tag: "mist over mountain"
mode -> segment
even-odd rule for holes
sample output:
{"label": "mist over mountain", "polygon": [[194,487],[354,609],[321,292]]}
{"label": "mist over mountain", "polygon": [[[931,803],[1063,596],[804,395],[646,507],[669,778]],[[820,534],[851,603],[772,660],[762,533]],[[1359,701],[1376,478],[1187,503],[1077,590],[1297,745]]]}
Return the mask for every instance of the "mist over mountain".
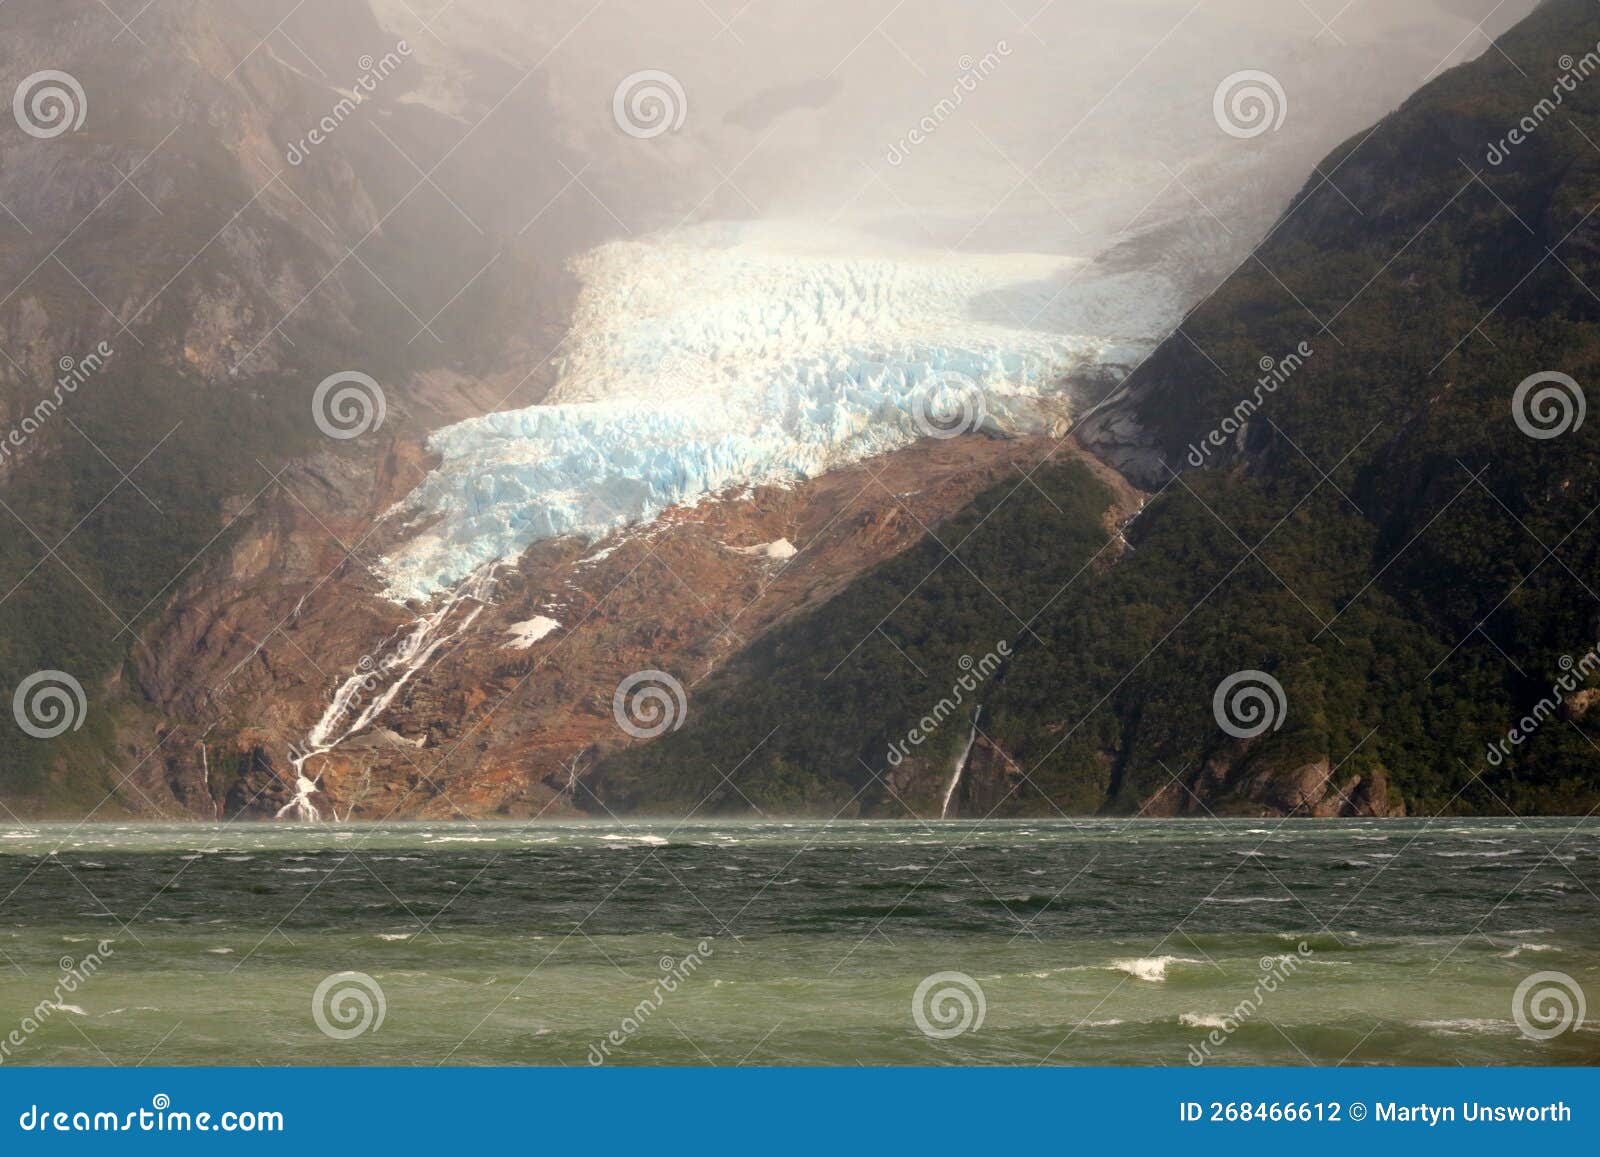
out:
{"label": "mist over mountain", "polygon": [[[69,813],[400,815],[530,814],[672,802],[701,771],[644,771],[655,760],[726,758],[773,705],[722,697],[753,670],[770,680],[842,606],[878,605],[857,585],[912,571],[950,525],[1036,536],[1044,557],[997,539],[958,569],[998,594],[1006,558],[1030,560],[1034,580],[1082,568],[1105,512],[1138,509],[1134,488],[1096,461],[1044,482],[1083,416],[1090,446],[1151,492],[1214,418],[1214,369],[1182,353],[1191,342],[1230,369],[1294,350],[1299,329],[1262,331],[1250,254],[1299,191],[1323,233],[1273,232],[1301,263],[1266,260],[1288,293],[1326,317],[1347,246],[1377,251],[1414,215],[1393,209],[1409,148],[1471,146],[1542,88],[1558,52],[1583,53],[1552,32],[1515,65],[1489,42],[1529,13],[1532,1],[1321,7],[1249,1],[1050,5],[1030,21],[991,4],[825,3],[727,11],[692,0],[647,5],[323,3],[169,0],[119,15],[94,1],[13,0],[0,8],[0,73],[18,93],[39,73],[64,72],[81,88],[82,123],[58,133],[19,111],[0,136],[0,425],[17,432],[0,464],[0,495],[15,532],[0,544],[0,671],[13,689],[37,672],[66,673],[84,692],[76,725],[45,741],[23,726],[0,728],[0,784],[9,807]],[[927,687],[896,675],[896,706],[838,750],[790,746],[769,774],[786,806],[818,808]],[[689,705],[689,727],[609,764],[609,754],[640,739],[617,725],[614,694],[640,671],[667,671]],[[1343,180],[1328,172],[1414,91],[1458,93],[1465,60],[1495,79],[1492,111],[1462,96],[1391,145],[1380,132]],[[1072,773],[1025,806],[1131,809],[1148,799],[1144,773]],[[1037,713],[1105,694],[1115,662],[1073,637],[1084,671],[1030,675]],[[928,613],[938,655],[975,645],[941,610]],[[933,799],[948,778],[930,763],[900,784],[907,798]],[[1104,736],[1074,759],[1127,763],[1124,741]],[[1021,486],[1025,502],[988,519],[971,511]],[[1144,628],[1119,623],[1103,646],[1120,653]],[[1488,274],[1452,310],[1490,301]],[[1245,474],[1261,474],[1262,442],[1248,441]],[[1442,285],[1451,254],[1414,276]],[[1579,19],[1556,3],[1529,24]],[[980,761],[1023,750],[983,739]],[[1017,622],[983,626],[987,650]]]}

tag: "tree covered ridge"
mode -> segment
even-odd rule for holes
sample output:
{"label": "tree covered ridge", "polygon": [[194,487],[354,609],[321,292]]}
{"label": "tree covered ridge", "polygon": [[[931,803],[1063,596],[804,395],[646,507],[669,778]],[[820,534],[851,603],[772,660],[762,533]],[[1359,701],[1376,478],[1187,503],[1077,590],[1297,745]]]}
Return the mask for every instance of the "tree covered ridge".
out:
{"label": "tree covered ridge", "polygon": [[[1081,467],[1052,466],[983,498],[949,527],[922,548],[874,572],[804,621],[788,625],[697,689],[685,731],[602,764],[595,788],[608,807],[931,812],[964,728],[944,729],[910,777],[886,766],[880,742],[910,726],[938,698],[954,659],[1000,631],[1016,650],[984,701],[983,733],[1002,789],[985,796],[980,814],[1128,813],[1167,797],[1178,811],[1261,811],[1275,781],[1315,765],[1347,789],[1358,775],[1417,812],[1587,811],[1600,797],[1600,751],[1583,689],[1552,696],[1552,686],[1600,637],[1596,421],[1545,439],[1528,436],[1512,414],[1516,387],[1535,373],[1563,372],[1583,389],[1597,382],[1595,321],[1600,317],[1600,78],[1577,75],[1600,53],[1600,13],[1582,0],[1557,0],[1542,7],[1476,61],[1438,77],[1393,114],[1328,157],[1262,245],[1131,378],[1119,401],[1165,457],[1150,505],[1126,533],[1132,548],[1115,564],[1095,514],[1108,496]],[[1250,668],[1272,674],[1288,703],[1280,728],[1243,742],[1219,729],[1211,696],[1227,675]],[[1185,458],[1247,398],[1260,401],[1197,468]],[[1279,366],[1293,352],[1292,373],[1261,391],[1265,358]],[[1508,149],[1509,130],[1532,123]]]}

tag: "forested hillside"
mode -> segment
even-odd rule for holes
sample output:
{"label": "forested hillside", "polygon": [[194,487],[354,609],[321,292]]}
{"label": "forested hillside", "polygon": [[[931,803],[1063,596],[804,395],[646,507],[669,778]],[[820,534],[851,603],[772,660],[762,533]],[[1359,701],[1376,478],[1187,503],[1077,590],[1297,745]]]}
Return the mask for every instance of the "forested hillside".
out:
{"label": "forested hillside", "polygon": [[[1554,0],[1478,59],[1437,78],[1391,116],[1328,156],[1258,250],[1078,432],[1083,441],[1155,494],[1119,549],[1098,523],[1110,496],[1081,466],[1050,466],[986,495],[968,513],[698,688],[684,730],[602,764],[594,789],[609,808],[751,810],[933,814],[978,702],[981,738],[958,800],[961,814],[1286,812],[1588,811],[1600,797],[1600,715],[1589,715],[1590,653],[1600,633],[1600,458],[1585,391],[1600,378],[1600,12],[1583,0]],[[1015,655],[898,768],[887,749],[949,692],[962,654],[977,658],[1002,638]],[[1264,671],[1284,690],[1274,729],[1241,739],[1220,727],[1212,696],[1229,675]]]}

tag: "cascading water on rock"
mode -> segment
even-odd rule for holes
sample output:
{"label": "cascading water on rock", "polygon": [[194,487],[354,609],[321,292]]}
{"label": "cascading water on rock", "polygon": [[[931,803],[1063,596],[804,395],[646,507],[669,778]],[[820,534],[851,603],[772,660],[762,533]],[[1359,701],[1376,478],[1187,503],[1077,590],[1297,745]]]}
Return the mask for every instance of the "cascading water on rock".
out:
{"label": "cascading water on rock", "polygon": [[291,818],[314,822],[323,818],[311,795],[320,789],[321,773],[309,774],[307,765],[373,725],[405,686],[448,645],[462,637],[488,604],[499,563],[481,566],[439,600],[437,606],[414,621],[399,636],[397,644],[377,660],[365,656],[356,671],[339,685],[325,710],[290,760],[295,772],[295,795],[275,814],[275,819]]}
{"label": "cascading water on rock", "polygon": [[979,733],[979,721],[982,709],[981,704],[975,710],[968,739],[961,753],[956,759],[952,777],[948,785],[942,802],[940,819],[949,818],[952,803]]}

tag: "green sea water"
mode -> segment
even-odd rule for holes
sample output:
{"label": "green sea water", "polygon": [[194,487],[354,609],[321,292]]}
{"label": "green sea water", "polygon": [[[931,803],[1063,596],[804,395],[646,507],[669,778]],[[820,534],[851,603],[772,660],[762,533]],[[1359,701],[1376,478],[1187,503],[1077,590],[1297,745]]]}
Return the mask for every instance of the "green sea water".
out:
{"label": "green sea water", "polygon": [[705,822],[379,825],[35,825],[0,828],[0,1053],[5,1064],[763,1064],[1600,1064],[1600,1021],[1577,1010],[1600,997],[1600,822],[1508,821]]}

